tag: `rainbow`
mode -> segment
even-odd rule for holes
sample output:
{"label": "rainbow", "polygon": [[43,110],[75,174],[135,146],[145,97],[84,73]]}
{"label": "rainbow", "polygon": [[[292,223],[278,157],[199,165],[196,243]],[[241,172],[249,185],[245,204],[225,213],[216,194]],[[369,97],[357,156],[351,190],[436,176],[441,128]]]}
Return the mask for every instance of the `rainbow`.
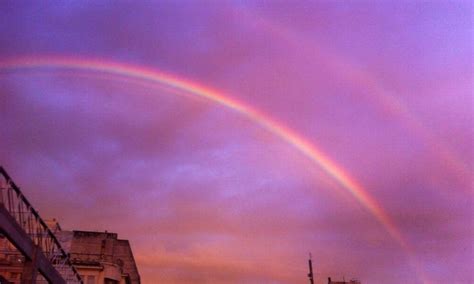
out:
{"label": "rainbow", "polygon": [[352,177],[340,166],[333,161],[316,145],[283,124],[245,103],[212,89],[184,79],[162,72],[144,67],[108,61],[71,57],[23,57],[17,58],[0,60],[0,69],[5,71],[23,69],[43,69],[54,68],[80,70],[114,75],[155,84],[161,84],[176,91],[188,93],[228,108],[248,118],[292,146],[318,166],[348,192],[373,215],[389,234],[403,249],[408,250],[408,246],[398,229],[375,199]]}
{"label": "rainbow", "polygon": [[460,159],[448,146],[437,139],[409,109],[404,103],[383,86],[375,77],[375,76],[367,71],[357,67],[349,58],[344,58],[328,49],[324,48],[319,42],[291,30],[286,26],[265,17],[255,14],[248,10],[242,9],[239,12],[239,16],[244,17],[247,22],[251,22],[267,33],[272,35],[284,41],[288,44],[292,45],[293,50],[295,45],[304,52],[307,56],[312,57],[318,62],[324,62],[326,67],[334,74],[351,83],[362,88],[368,94],[367,98],[379,108],[383,110],[388,116],[392,116],[399,120],[402,124],[407,129],[424,143],[439,159],[445,163],[457,180],[464,184],[460,189],[465,189],[472,194],[470,182],[473,176],[469,166]]}

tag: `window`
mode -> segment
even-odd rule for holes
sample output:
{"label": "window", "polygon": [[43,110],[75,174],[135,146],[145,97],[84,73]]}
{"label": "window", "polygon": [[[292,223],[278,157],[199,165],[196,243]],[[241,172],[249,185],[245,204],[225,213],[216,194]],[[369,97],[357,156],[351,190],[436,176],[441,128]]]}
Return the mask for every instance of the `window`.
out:
{"label": "window", "polygon": [[91,275],[89,275],[88,277],[87,275],[87,280],[86,284],[95,284],[95,276]]}
{"label": "window", "polygon": [[10,274],[10,278],[13,279],[19,279],[21,278],[21,274],[20,273],[12,272]]}

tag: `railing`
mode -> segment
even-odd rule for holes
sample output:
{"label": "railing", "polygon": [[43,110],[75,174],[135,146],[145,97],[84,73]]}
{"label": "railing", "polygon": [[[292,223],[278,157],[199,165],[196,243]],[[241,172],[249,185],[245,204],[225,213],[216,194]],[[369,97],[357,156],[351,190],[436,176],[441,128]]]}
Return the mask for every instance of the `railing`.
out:
{"label": "railing", "polygon": [[33,242],[42,252],[60,274],[67,283],[83,283],[80,276],[75,268],[72,264],[68,255],[64,250],[56,237],[19,189],[4,169],[0,166],[0,202],[21,227],[30,237]]}

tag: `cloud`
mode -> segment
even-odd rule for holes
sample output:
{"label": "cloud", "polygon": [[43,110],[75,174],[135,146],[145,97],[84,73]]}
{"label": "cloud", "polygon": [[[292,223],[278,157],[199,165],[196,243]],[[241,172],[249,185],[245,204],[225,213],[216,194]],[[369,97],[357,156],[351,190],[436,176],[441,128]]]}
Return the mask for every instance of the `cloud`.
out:
{"label": "cloud", "polygon": [[[457,173],[440,151],[447,149],[470,170],[472,166],[472,142],[470,97],[472,61],[467,60],[472,41],[465,40],[467,18],[460,4],[379,4],[375,7],[313,3],[259,5],[194,3],[186,6],[170,3],[141,3],[131,6],[126,2],[102,3],[67,2],[37,4],[4,2],[0,14],[0,53],[6,57],[27,54],[62,54],[106,59],[157,68],[217,89],[261,109],[316,144],[375,197],[411,245],[413,257],[434,283],[472,281],[468,259],[472,259],[472,210],[470,176]],[[171,94],[169,90],[97,74],[60,69],[0,71],[0,160],[43,217],[57,217],[65,229],[110,230],[131,241],[144,283],[228,282],[233,283],[293,283],[306,281],[307,253],[312,251],[317,279],[322,283],[326,278],[359,277],[363,283],[420,283],[407,255],[367,210],[350,194],[301,153],[237,113],[194,97]],[[401,102],[416,120],[408,121],[387,107],[374,90],[383,90]],[[378,87],[364,85],[355,74],[369,74]],[[286,29],[282,32],[264,27],[273,21]],[[429,135],[415,131],[412,122],[420,123]]]}

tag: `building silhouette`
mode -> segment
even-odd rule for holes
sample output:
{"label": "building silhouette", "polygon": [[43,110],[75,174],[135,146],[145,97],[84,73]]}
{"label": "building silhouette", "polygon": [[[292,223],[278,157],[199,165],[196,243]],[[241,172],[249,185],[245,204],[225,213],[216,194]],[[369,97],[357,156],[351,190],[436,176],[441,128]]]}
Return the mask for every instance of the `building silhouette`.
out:
{"label": "building silhouette", "polygon": [[360,280],[354,279],[348,281],[342,280],[344,281],[332,281],[331,277],[328,277],[328,284],[361,284]]}

